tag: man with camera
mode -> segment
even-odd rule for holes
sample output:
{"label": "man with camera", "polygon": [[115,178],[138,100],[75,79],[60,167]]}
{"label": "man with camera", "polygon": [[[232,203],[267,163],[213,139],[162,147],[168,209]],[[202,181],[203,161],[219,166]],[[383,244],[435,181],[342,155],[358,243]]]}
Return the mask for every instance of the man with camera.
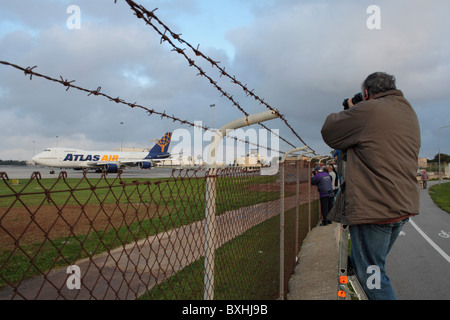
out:
{"label": "man with camera", "polygon": [[[418,162],[418,153],[421,145],[419,123],[415,112],[400,90],[396,89],[394,77],[383,72],[377,72],[368,76],[362,85],[362,93],[344,102],[344,111],[330,114],[323,125],[321,133],[324,140],[330,147],[342,151],[341,161],[345,161],[343,181],[335,206],[329,216],[330,219],[350,226],[351,244],[351,260],[357,276],[369,299],[396,299],[396,295],[386,274],[385,267],[386,257],[398,236],[402,227],[410,217],[419,214],[419,188],[416,177]],[[380,269],[380,286],[375,288],[367,285],[374,265]]]}

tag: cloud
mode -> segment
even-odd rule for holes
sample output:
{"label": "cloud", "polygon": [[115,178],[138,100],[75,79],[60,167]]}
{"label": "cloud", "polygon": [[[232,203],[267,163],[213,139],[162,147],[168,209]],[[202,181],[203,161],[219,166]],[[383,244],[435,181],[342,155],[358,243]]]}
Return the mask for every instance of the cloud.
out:
{"label": "cloud", "polygon": [[[4,59],[23,66],[39,65],[34,70],[58,79],[76,80],[75,84],[87,89],[94,90],[101,86],[101,91],[114,97],[118,96],[131,103],[136,102],[148,108],[177,114],[181,117],[190,117],[193,113],[181,112],[183,108],[189,109],[196,99],[191,98],[205,86],[188,67],[186,62],[160,43],[160,37],[151,32],[146,25],[137,23],[126,24],[122,23],[110,24],[83,23],[80,30],[68,31],[64,26],[58,25],[42,29],[34,41],[30,41],[30,36],[26,30],[18,29],[0,39],[2,47],[11,48],[11,53],[5,54]],[[158,117],[150,117],[142,110],[132,110],[126,106],[118,105],[100,97],[87,97],[88,94],[71,89],[67,92],[63,86],[36,77],[30,82],[22,73],[11,69],[1,69],[4,75],[0,81],[2,96],[2,112],[7,109],[13,111],[16,116],[25,115],[34,119],[34,126],[22,127],[21,135],[36,135],[32,140],[54,140],[54,136],[66,137],[65,142],[72,142],[77,135],[82,134],[92,141],[108,146],[111,142],[120,139],[118,132],[120,122],[125,122],[127,133],[128,143],[145,147],[150,145],[149,141],[167,129]],[[28,48],[18,53],[17,48]],[[76,145],[86,143],[82,141]]]}
{"label": "cloud", "polygon": [[[266,1],[233,1],[217,3],[203,0],[160,0],[141,2],[149,11],[159,7],[156,13],[164,23],[194,46],[200,45],[200,49],[273,107],[278,108],[302,139],[319,153],[328,154],[329,149],[321,140],[320,129],[327,114],[341,110],[342,99],[355,95],[366,75],[375,71],[385,71],[396,75],[398,86],[414,106],[424,129],[422,154],[431,158],[437,149],[437,128],[448,124],[450,96],[446,88],[450,75],[450,44],[445,40],[450,30],[446,17],[450,4],[442,0],[428,1],[378,1],[381,12],[381,30],[369,30],[366,25],[369,14],[365,11],[371,3],[364,1]],[[58,78],[62,77],[92,91],[100,87],[104,93],[191,121],[201,121],[209,127],[212,121],[211,104],[215,104],[214,115],[216,127],[244,115],[229,100],[224,97],[181,56],[150,27],[135,17],[125,1],[78,1],[81,12],[81,29],[69,30],[66,25],[68,1],[43,0],[38,2],[29,0],[24,2],[12,1],[0,4],[0,35],[1,59],[26,67],[37,65],[36,71]],[[17,159],[28,159],[32,145],[43,147],[54,145],[56,136],[68,146],[86,146],[93,149],[117,148],[123,131],[125,145],[145,147],[167,130],[189,127],[97,97],[71,89],[66,92],[63,86],[36,77],[31,81],[19,71],[0,65],[0,118],[21,128],[15,131],[2,128],[2,134],[9,137],[0,142],[0,159],[16,154]],[[250,114],[267,110],[203,60],[195,56],[183,45],[177,43]],[[279,119],[266,123],[270,128],[279,129],[282,136],[298,146],[302,144]],[[442,150],[449,150],[450,145],[443,142]],[[284,143],[279,144],[285,150],[292,147]]]}
{"label": "cloud", "polygon": [[[229,38],[237,48],[235,67],[245,75],[250,74],[252,82],[259,86],[257,92],[263,93],[274,106],[279,106],[301,135],[314,146],[324,153],[326,149],[320,139],[320,126],[328,113],[340,111],[342,100],[359,91],[361,83],[367,75],[375,71],[385,71],[393,74],[397,77],[399,89],[403,90],[418,112],[423,108],[430,108],[429,101],[449,102],[449,96],[445,88],[450,76],[448,60],[449,47],[446,41],[442,41],[449,28],[443,24],[442,8],[450,5],[442,2],[430,4],[417,1],[409,1],[407,6],[409,14],[405,14],[405,2],[385,2],[381,4],[381,30],[369,30],[366,25],[366,21],[369,16],[366,12],[367,5],[361,3],[357,5],[348,1],[337,2],[320,1],[312,3],[291,1],[288,6],[273,6],[267,14],[260,15],[252,25],[229,32]],[[425,139],[424,147],[428,156],[430,152],[425,148],[433,142]]]}

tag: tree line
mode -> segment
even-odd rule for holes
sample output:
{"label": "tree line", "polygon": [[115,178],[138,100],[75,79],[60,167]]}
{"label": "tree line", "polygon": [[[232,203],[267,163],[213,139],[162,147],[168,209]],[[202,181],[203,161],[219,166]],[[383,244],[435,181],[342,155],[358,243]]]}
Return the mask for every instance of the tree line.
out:
{"label": "tree line", "polygon": [[[440,155],[440,162],[443,163],[450,163],[450,155],[449,155],[442,153]],[[436,154],[434,158],[432,159],[428,159],[428,163],[438,163],[439,161],[439,154]]]}
{"label": "tree line", "polygon": [[0,165],[6,165],[21,166],[25,166],[27,165],[26,161],[10,160],[0,160]]}

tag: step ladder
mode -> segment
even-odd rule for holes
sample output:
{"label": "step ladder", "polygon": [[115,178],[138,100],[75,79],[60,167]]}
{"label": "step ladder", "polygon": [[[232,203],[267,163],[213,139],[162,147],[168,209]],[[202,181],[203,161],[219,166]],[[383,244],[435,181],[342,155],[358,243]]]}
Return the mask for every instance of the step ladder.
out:
{"label": "step ladder", "polygon": [[[337,296],[338,300],[348,300],[352,299],[363,300],[367,300],[367,297],[363,289],[356,276],[356,273],[351,265],[348,253],[349,227],[348,225],[341,224],[340,233],[339,252],[338,275],[338,289]],[[351,287],[350,289],[349,284]]]}

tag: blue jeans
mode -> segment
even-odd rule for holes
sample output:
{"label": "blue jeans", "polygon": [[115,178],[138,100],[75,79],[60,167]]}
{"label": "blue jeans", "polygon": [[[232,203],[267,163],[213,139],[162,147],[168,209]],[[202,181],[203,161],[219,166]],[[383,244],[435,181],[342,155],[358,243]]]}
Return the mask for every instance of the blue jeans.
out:
{"label": "blue jeans", "polygon": [[385,267],[386,257],[396,240],[403,226],[409,220],[408,218],[398,222],[387,224],[363,224],[350,226],[351,246],[351,258],[357,277],[369,300],[396,300],[397,298],[390,281],[386,274]]}

